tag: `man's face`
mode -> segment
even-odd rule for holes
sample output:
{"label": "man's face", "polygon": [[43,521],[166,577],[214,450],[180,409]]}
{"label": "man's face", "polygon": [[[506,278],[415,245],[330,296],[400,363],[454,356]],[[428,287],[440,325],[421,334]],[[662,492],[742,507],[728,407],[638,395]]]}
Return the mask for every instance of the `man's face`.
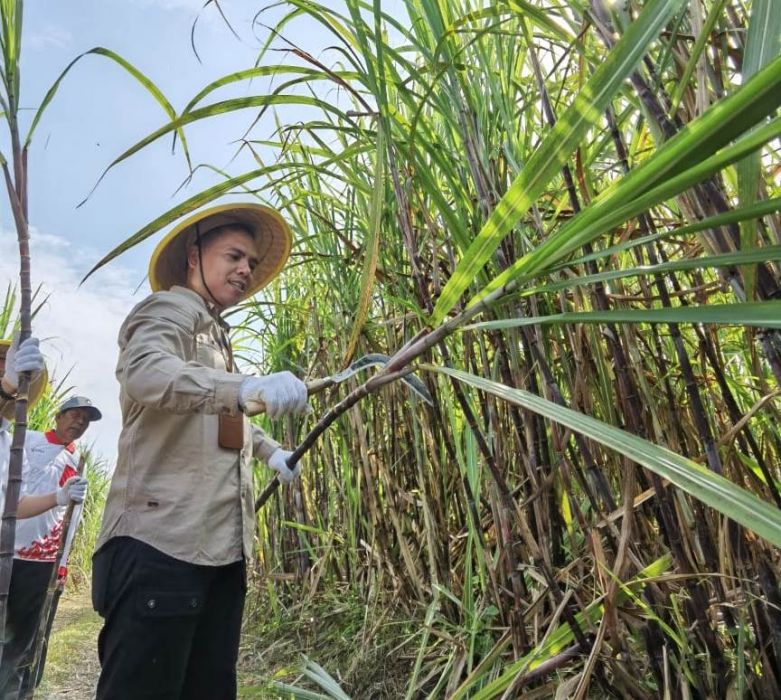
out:
{"label": "man's face", "polygon": [[258,263],[254,242],[249,234],[241,230],[226,229],[202,247],[202,263],[203,279],[199,267],[198,248],[191,248],[188,257],[188,286],[207,300],[214,302],[222,310],[235,305],[243,298],[251,280],[251,275]]}
{"label": "man's face", "polygon": [[75,441],[83,435],[89,424],[88,410],[84,408],[73,408],[59,414],[55,419],[55,432],[59,440],[64,444]]}

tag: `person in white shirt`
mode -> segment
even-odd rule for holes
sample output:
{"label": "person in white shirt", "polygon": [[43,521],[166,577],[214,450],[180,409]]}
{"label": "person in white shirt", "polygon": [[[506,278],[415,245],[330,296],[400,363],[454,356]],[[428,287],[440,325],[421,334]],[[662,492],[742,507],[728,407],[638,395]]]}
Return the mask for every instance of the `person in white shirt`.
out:
{"label": "person in white shirt", "polygon": [[[0,698],[16,698],[24,670],[22,663],[30,653],[54,563],[54,556],[50,563],[42,562],[47,571],[45,584],[41,586],[42,575],[30,577],[26,562],[19,561],[19,544],[26,542],[27,535],[19,533],[38,532],[41,517],[48,523],[59,513],[61,518],[68,501],[81,503],[86,493],[86,480],[75,472],[65,474],[65,464],[47,454],[36,453],[36,468],[32,468],[28,455],[28,444],[38,445],[40,433],[29,431],[23,454],[22,483],[17,512],[16,554],[9,593],[2,668],[0,672]],[[10,424],[5,416],[10,414],[16,393],[19,373],[30,370],[37,380],[45,371],[44,361],[39,349],[37,338],[30,338],[20,344],[0,341],[0,500],[0,511],[4,508],[11,446]],[[63,437],[72,436],[74,420],[63,421]],[[40,396],[30,393],[31,403]],[[61,444],[56,452],[68,452]],[[44,569],[38,568],[33,573],[42,574]],[[59,482],[58,473],[67,477]],[[41,462],[49,456],[47,464]]]}

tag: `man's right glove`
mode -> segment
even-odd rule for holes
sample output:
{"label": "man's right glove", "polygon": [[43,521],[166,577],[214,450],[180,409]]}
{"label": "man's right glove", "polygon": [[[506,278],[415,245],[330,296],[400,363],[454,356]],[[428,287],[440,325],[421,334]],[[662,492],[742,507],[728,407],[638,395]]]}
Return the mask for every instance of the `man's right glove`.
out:
{"label": "man's right glove", "polygon": [[6,356],[6,364],[4,378],[9,387],[14,391],[18,388],[19,378],[19,373],[29,371],[36,375],[45,368],[44,358],[39,349],[39,340],[34,337],[29,337],[20,345],[16,334]]}
{"label": "man's right glove", "polygon": [[287,460],[293,452],[281,448],[277,448],[269,458],[267,463],[270,468],[278,472],[278,477],[281,482],[288,484],[300,475],[300,463],[297,462],[292,470],[287,465]]}
{"label": "man's right glove", "polygon": [[239,393],[239,404],[243,412],[250,416],[255,415],[265,410],[270,418],[275,419],[284,415],[300,413],[304,411],[307,405],[307,389],[305,384],[289,371],[284,371],[260,377],[247,377],[240,386]]}
{"label": "man's right glove", "polygon": [[68,479],[56,492],[56,501],[59,506],[65,506],[71,500],[77,503],[82,503],[85,498],[87,490],[88,482],[86,478],[81,476],[75,476]]}

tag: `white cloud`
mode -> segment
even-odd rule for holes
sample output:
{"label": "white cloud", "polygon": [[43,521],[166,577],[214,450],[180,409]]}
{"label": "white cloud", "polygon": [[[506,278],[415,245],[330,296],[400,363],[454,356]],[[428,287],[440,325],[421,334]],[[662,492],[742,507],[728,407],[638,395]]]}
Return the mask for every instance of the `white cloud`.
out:
{"label": "white cloud", "polygon": [[[103,419],[90,427],[83,440],[94,444],[97,451],[113,464],[121,422],[118,397],[118,386],[114,374],[117,352],[116,340],[119,327],[130,309],[143,297],[143,293],[132,295],[141,277],[114,263],[79,288],[79,283],[85,267],[84,261],[95,261],[99,257],[94,252],[81,250],[64,238],[31,230],[31,257],[33,289],[42,284],[42,295],[49,298],[33,322],[33,331],[41,340],[41,346],[51,375],[57,380],[70,370],[67,382],[80,394],[89,396],[103,413]],[[15,234],[3,230],[0,234],[0,285],[4,289],[8,281],[18,281],[18,251]]]}
{"label": "white cloud", "polygon": [[51,48],[67,48],[71,45],[73,37],[70,32],[63,28],[55,25],[47,25],[25,38],[25,46],[33,50],[41,51]]}

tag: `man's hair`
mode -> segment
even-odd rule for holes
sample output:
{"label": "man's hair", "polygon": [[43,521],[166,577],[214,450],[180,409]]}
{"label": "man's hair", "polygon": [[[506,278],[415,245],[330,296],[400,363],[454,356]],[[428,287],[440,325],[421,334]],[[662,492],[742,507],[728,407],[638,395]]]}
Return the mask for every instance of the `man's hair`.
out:
{"label": "man's hair", "polygon": [[239,231],[245,233],[254,241],[255,237],[254,232],[250,227],[243,223],[238,222],[219,225],[203,233],[196,227],[195,237],[192,243],[195,247],[199,248],[201,251],[228,231]]}

